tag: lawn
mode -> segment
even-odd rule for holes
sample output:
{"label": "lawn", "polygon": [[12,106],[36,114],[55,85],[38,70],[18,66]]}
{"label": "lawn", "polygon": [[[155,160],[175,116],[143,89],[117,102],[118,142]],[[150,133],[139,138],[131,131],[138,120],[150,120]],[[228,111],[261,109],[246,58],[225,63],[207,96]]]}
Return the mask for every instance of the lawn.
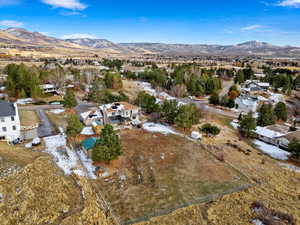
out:
{"label": "lawn", "polygon": [[185,138],[173,135],[166,136],[161,134],[149,133],[141,129],[134,129],[120,132],[124,153],[117,163],[113,163],[114,168],[110,170],[112,175],[108,178],[98,180],[107,199],[111,204],[113,209],[123,222],[145,216],[160,212],[181,206],[185,206],[196,202],[205,201],[207,196],[212,194],[226,192],[247,183],[246,178],[241,174],[224,163],[219,161],[212,155],[204,150],[205,146],[201,144],[193,142]]}

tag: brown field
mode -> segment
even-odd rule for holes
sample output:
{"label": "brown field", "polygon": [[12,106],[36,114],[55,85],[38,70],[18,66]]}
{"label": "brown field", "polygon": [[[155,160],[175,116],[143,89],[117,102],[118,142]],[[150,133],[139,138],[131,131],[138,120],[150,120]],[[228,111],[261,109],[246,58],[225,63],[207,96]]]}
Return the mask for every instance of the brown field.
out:
{"label": "brown field", "polygon": [[93,224],[102,225],[107,225],[112,224],[109,218],[106,218],[100,205],[97,200],[97,197],[89,182],[86,178],[73,176],[65,176],[60,169],[57,168],[50,156],[44,153],[32,151],[21,147],[11,147],[0,141],[0,170],[2,174],[3,165],[14,169],[15,173],[5,176],[0,176],[0,225],[36,225],[40,224],[67,225],[89,225]]}
{"label": "brown field", "polygon": [[[247,179],[243,175],[226,164],[219,161],[205,150],[205,146],[188,140],[185,138],[173,135],[167,136],[160,134],[149,133],[138,129],[122,131],[121,136],[124,154],[118,161],[118,163],[114,163],[110,168],[112,176],[108,179],[99,179],[102,189],[116,214],[120,216],[123,221],[130,220],[173,208],[189,205],[193,202],[206,201],[206,196],[231,190],[247,183]],[[126,179],[122,181],[120,177],[126,176]]]}
{"label": "brown field", "polygon": [[19,110],[21,125],[22,126],[33,126],[40,122],[38,117],[36,111],[30,110]]}
{"label": "brown field", "polygon": [[[300,174],[284,169],[278,165],[278,161],[272,159],[255,149],[244,140],[239,139],[237,131],[229,127],[228,118],[216,117],[217,118],[207,117],[202,121],[203,123],[210,122],[222,128],[219,136],[212,138],[204,138],[201,143],[218,147],[215,149],[221,149],[225,155],[225,161],[229,163],[235,167],[250,178],[252,182],[262,182],[246,190],[226,195],[219,199],[210,203],[196,205],[177,210],[171,214],[154,218],[147,222],[142,222],[138,225],[206,225],[210,224],[215,225],[253,225],[252,220],[257,216],[250,208],[253,202],[258,201],[262,202],[270,209],[291,215],[296,221],[296,225],[300,224]],[[240,151],[227,145],[228,141],[235,144],[245,151]],[[246,150],[251,150],[246,154]],[[289,223],[279,223],[286,225]]]}

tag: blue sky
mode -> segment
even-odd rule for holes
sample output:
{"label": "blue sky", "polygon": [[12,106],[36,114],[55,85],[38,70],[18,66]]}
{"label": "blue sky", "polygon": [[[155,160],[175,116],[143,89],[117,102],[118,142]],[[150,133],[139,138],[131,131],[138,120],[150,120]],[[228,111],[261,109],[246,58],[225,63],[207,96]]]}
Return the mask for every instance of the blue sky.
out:
{"label": "blue sky", "polygon": [[104,38],[116,42],[154,42],[179,43],[234,44],[250,40],[259,40],[281,45],[293,45],[300,46],[300,0],[212,0],[208,1],[200,0],[187,0],[183,1],[171,0],[150,0],[146,1],[140,0],[116,1],[90,0],[0,0],[0,30],[12,26],[22,27],[29,30],[42,32],[48,35],[61,38],[74,37],[91,37]]}

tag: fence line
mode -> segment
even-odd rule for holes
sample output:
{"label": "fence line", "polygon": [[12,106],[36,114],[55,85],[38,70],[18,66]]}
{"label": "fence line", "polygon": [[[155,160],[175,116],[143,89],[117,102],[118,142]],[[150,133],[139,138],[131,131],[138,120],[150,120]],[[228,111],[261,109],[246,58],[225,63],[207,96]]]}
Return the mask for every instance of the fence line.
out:
{"label": "fence line", "polygon": [[171,213],[179,209],[185,208],[193,205],[214,201],[219,198],[220,198],[225,195],[237,192],[243,191],[247,189],[256,185],[257,184],[245,184],[233,189],[219,193],[215,194],[207,195],[206,196],[197,198],[194,200],[180,204],[178,206],[171,208],[163,210],[160,210],[142,217],[140,217],[130,220],[124,221],[126,222],[121,223],[121,225],[129,225],[140,222],[148,221],[152,218],[153,218],[166,215]]}

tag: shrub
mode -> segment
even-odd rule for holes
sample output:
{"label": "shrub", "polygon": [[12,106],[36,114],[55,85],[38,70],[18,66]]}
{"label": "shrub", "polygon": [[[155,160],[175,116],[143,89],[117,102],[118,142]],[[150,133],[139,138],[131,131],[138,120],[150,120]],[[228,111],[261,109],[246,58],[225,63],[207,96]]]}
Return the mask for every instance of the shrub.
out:
{"label": "shrub", "polygon": [[216,126],[210,125],[212,124],[206,123],[208,124],[205,124],[199,129],[200,131],[205,133],[208,134],[215,136],[219,134],[220,133],[220,129]]}

